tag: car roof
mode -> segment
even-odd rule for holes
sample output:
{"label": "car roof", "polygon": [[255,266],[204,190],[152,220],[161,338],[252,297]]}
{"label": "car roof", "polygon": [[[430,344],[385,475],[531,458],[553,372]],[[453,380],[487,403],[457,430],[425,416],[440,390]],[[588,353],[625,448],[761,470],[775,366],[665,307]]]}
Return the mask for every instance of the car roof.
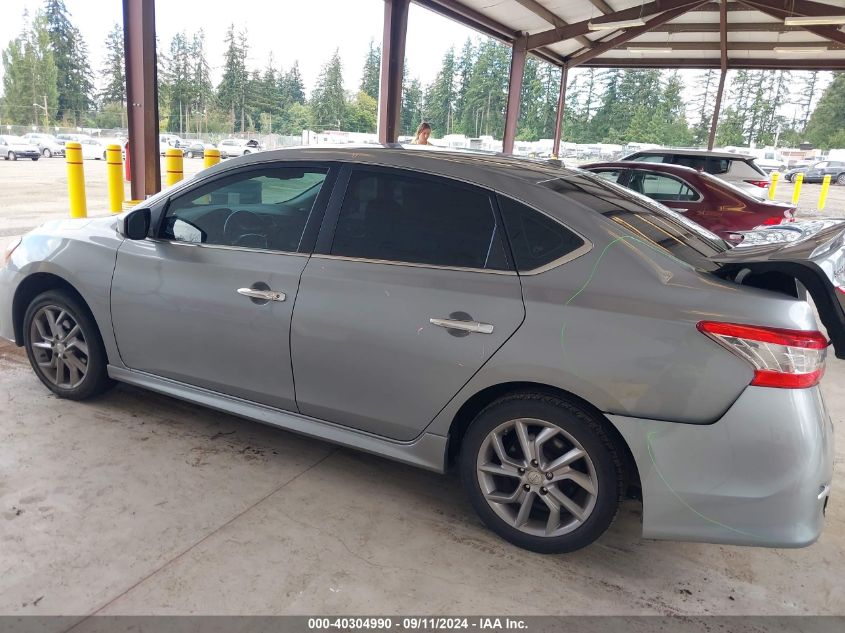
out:
{"label": "car roof", "polygon": [[450,177],[496,189],[499,178],[535,183],[568,176],[577,177],[578,172],[567,168],[559,161],[517,158],[500,154],[467,150],[438,149],[414,146],[361,144],[345,144],[333,146],[298,146],[255,153],[229,160],[209,169],[208,173],[222,171],[227,167],[249,164],[258,164],[282,160],[349,162],[364,165],[391,167]]}
{"label": "car roof", "polygon": [[637,169],[641,170],[658,171],[680,175],[697,175],[703,172],[688,166],[664,163],[654,163],[638,161],[626,161],[617,161],[590,163],[580,166],[589,170],[597,168]]}
{"label": "car roof", "polygon": [[656,155],[672,154],[677,155],[710,157],[717,158],[730,158],[744,160],[754,159],[755,157],[751,155],[731,152],[725,152],[695,149],[652,148],[654,149],[638,150],[629,155],[641,155],[645,154]]}

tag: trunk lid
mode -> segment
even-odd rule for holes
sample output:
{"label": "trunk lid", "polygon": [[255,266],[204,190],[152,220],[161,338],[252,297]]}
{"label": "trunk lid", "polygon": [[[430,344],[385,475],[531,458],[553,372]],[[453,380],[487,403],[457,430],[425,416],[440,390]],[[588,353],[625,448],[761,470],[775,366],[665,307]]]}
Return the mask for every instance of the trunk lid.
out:
{"label": "trunk lid", "polygon": [[[791,279],[800,283],[812,297],[838,358],[845,358],[845,220],[826,219],[822,220],[808,220],[760,228],[743,232],[743,241],[736,247],[708,257],[720,266],[719,274],[738,283],[782,291],[792,290],[784,287],[785,280]],[[797,285],[794,294],[798,296]]]}

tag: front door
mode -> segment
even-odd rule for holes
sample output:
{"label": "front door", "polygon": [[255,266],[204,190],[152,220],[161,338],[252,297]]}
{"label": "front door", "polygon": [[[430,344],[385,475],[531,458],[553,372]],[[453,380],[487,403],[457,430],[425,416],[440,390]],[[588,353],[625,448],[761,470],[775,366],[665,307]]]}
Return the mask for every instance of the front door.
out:
{"label": "front door", "polygon": [[289,344],[290,320],[300,277],[311,249],[302,242],[307,226],[319,222],[328,192],[327,168],[283,166],[253,168],[224,176],[179,195],[169,202],[157,239],[127,241],[119,248],[112,288],[112,311],[115,334],[122,360],[130,368],[267,405],[295,411]]}
{"label": "front door", "polygon": [[417,436],[460,389],[517,329],[525,317],[520,282],[512,268],[494,201],[488,192],[444,179],[420,176],[399,170],[360,170],[351,172],[343,201],[336,213],[328,212],[324,226],[330,238],[323,247],[324,233],[320,236],[320,245],[304,271],[292,322],[291,345],[298,406],[301,413],[396,440],[410,440]]}

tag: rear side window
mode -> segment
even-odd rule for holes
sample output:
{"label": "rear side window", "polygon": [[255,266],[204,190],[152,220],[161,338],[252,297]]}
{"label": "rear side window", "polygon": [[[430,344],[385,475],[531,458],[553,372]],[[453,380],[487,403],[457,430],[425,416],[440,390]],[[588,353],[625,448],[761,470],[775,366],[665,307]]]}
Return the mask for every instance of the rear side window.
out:
{"label": "rear side window", "polygon": [[393,172],[370,172],[361,170],[352,172],[336,226],[331,254],[356,258],[438,266],[495,270],[509,270],[501,227],[497,223],[490,195],[483,190],[466,187],[440,179],[436,181]]}
{"label": "rear side window", "polygon": [[619,169],[589,169],[589,171],[606,180],[614,183],[618,182],[623,170]]}
{"label": "rear side window", "polygon": [[499,195],[499,203],[517,269],[522,272],[537,269],[569,254],[584,246],[585,242],[577,235],[551,218],[523,204]]}
{"label": "rear side window", "polygon": [[636,161],[641,162],[660,163],[667,162],[671,162],[667,157],[661,154],[646,154],[642,155],[636,155],[630,159]]}
{"label": "rear side window", "polygon": [[693,155],[675,155],[672,163],[692,168],[699,171],[705,170],[707,163],[707,159],[705,156]]}
{"label": "rear side window", "polygon": [[643,170],[634,170],[629,187],[634,190],[654,200],[663,202],[670,201],[697,201],[700,195],[683,181],[671,176]]}

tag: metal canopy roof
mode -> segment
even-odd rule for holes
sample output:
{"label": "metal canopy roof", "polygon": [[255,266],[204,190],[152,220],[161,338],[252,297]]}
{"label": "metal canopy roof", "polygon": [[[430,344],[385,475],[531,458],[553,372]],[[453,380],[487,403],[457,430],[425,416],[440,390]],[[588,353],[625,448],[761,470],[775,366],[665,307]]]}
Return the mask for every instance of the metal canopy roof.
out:
{"label": "metal canopy roof", "polygon": [[[845,70],[845,33],[840,25],[785,26],[784,18],[795,16],[845,16],[845,0],[653,0],[412,0],[418,4],[531,53],[558,66],[767,69]],[[638,19],[646,23],[642,26],[591,31],[588,24]]]}

